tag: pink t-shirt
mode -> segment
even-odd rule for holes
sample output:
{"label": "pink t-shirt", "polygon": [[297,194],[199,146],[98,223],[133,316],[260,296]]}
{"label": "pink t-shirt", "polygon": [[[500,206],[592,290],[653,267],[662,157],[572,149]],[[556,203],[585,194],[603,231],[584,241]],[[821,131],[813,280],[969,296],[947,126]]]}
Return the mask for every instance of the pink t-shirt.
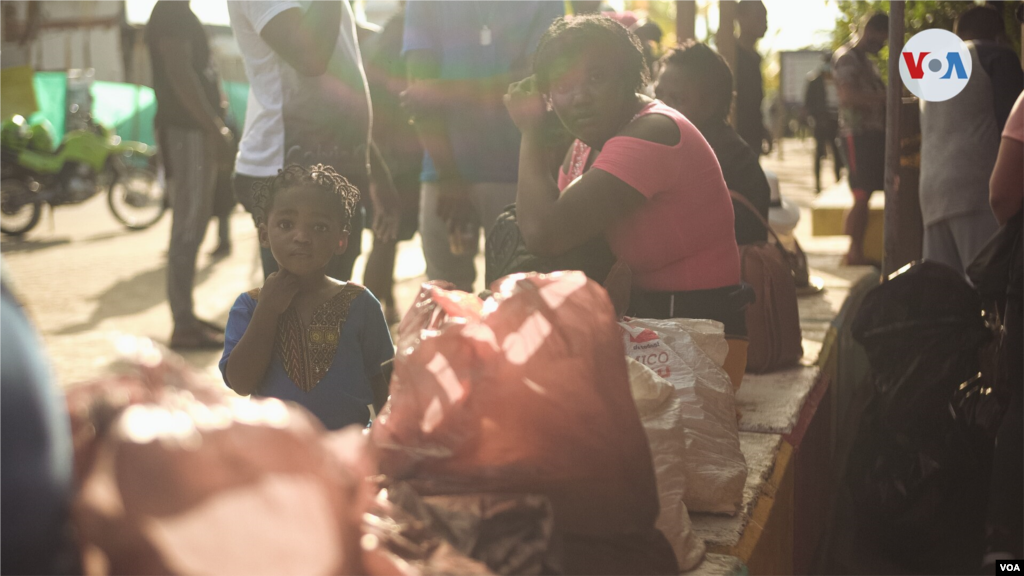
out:
{"label": "pink t-shirt", "polygon": [[1008,118],[1002,134],[1003,137],[1010,138],[1024,143],[1024,92],[1017,99]]}
{"label": "pink t-shirt", "polygon": [[[740,280],[740,260],[734,232],[734,217],[731,199],[715,154],[698,130],[681,113],[656,100],[645,107],[637,116],[655,113],[674,119],[680,131],[680,143],[670,146],[625,136],[617,136],[607,141],[592,167],[609,173],[637,190],[649,200],[635,212],[612,226],[606,237],[612,251],[632,269],[634,286],[651,291],[681,291],[710,289],[738,284]],[[582,173],[592,149],[577,140],[574,144],[569,173],[559,172],[559,189],[563,190]]]}

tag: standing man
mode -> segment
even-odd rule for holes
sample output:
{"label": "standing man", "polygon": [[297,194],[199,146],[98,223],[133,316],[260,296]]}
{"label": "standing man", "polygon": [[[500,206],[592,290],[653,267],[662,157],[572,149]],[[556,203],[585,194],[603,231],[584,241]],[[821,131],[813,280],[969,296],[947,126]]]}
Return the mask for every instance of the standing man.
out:
{"label": "standing man", "polygon": [[735,78],[736,100],[736,131],[759,157],[766,149],[770,151],[772,141],[769,130],[765,126],[762,113],[763,89],[763,80],[761,70],[762,59],[756,48],[756,43],[767,32],[767,11],[761,0],[743,0],[737,4],[736,19],[740,27],[740,34],[736,42],[736,71]]}
{"label": "standing man", "polygon": [[223,121],[224,113],[218,77],[212,65],[208,41],[204,29],[185,1],[160,0],[152,10],[146,33],[152,64],[154,87],[158,106],[155,123],[159,135],[162,158],[168,175],[172,213],[172,229],[168,253],[167,288],[174,325],[169,347],[176,349],[223,348],[223,329],[197,318],[194,313],[193,292],[196,258],[214,209],[214,192],[221,159],[230,156],[233,136]]}
{"label": "standing man", "polygon": [[806,88],[804,104],[806,113],[812,119],[816,150],[814,162],[815,188],[819,194],[821,190],[820,172],[822,159],[826,157],[830,148],[832,153],[834,174],[836,182],[840,181],[842,164],[836,144],[836,138],[838,134],[838,112],[836,90],[830,63],[832,55],[825,55],[823,65],[816,71],[811,74]]}
{"label": "standing man", "polygon": [[873,192],[884,188],[885,124],[886,89],[877,68],[868,55],[876,55],[887,43],[889,20],[885,13],[877,12],[869,17],[861,27],[859,37],[839,49],[834,55],[833,69],[840,105],[839,126],[854,204],[846,219],[846,232],[851,238],[850,250],[844,259],[846,265],[860,265],[877,264],[867,260],[862,250],[869,214],[868,201]]}
{"label": "standing man", "polygon": [[972,71],[968,83],[957,96],[942,102],[921,102],[921,149],[920,200],[924,226],[923,258],[946,264],[962,275],[999,226],[989,206],[989,180],[995,166],[1002,131],[1014,102],[1024,86],[1024,78],[1019,59],[1012,49],[996,43],[996,38],[1004,32],[1004,22],[999,10],[986,6],[976,6],[963,13],[956,22],[956,33],[967,43],[972,61]]}
{"label": "standing man", "polygon": [[[231,25],[243,57],[250,88],[244,131],[239,146],[234,181],[236,196],[249,212],[253,213],[253,185],[262,179],[275,176],[286,164],[329,164],[372,199],[375,210],[374,231],[383,237],[394,237],[397,220],[397,202],[388,171],[372,143],[370,99],[358,45],[354,17],[347,0],[308,1],[272,0],[227,3]],[[339,280],[348,280],[361,249],[363,212],[358,208],[350,225],[347,251],[329,262],[327,274]],[[279,269],[268,247],[260,250],[265,277]]]}
{"label": "standing man", "polygon": [[445,2],[411,0],[406,9],[404,48],[410,85],[402,97],[406,107],[413,115],[414,125],[426,151],[421,178],[420,231],[429,279],[452,281],[460,290],[472,291],[476,275],[474,258],[478,250],[480,229],[488,232],[503,208],[515,202],[520,134],[505,110],[502,99],[510,83],[528,76],[531,56],[540,38],[553,21],[563,16],[563,3],[547,1],[495,1]]}

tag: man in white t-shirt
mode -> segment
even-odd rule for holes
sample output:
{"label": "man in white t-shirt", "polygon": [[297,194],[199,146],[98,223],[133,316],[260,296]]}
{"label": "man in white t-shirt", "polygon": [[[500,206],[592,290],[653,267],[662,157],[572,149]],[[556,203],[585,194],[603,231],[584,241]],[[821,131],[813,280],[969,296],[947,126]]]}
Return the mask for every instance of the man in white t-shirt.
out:
{"label": "man in white t-shirt", "polygon": [[[397,228],[397,201],[388,171],[370,139],[372,119],[369,95],[357,40],[354,16],[347,1],[274,0],[266,1],[227,2],[231,25],[243,57],[250,88],[245,124],[235,168],[234,189],[241,203],[252,213],[252,188],[260,180],[275,176],[288,163],[308,164],[321,162],[332,166],[372,199],[376,216],[374,232],[383,237],[393,237]],[[360,253],[363,218],[361,208],[352,219],[348,249],[329,264],[327,274],[342,280],[350,279],[353,263]],[[269,249],[261,250],[265,276],[278,269]]]}

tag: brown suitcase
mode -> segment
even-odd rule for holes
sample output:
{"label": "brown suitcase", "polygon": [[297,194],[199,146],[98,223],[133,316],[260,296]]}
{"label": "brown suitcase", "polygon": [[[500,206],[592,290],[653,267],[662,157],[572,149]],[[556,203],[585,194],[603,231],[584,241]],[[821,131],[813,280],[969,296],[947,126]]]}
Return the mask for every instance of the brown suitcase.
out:
{"label": "brown suitcase", "polygon": [[757,300],[747,308],[746,317],[749,342],[746,371],[750,373],[766,373],[796,365],[803,356],[802,339],[796,293],[796,286],[792,261],[800,256],[787,253],[776,235],[767,222],[748,200],[735,192],[730,191],[734,201],[749,210],[760,219],[774,242],[761,242],[740,246],[742,280],[753,287]]}

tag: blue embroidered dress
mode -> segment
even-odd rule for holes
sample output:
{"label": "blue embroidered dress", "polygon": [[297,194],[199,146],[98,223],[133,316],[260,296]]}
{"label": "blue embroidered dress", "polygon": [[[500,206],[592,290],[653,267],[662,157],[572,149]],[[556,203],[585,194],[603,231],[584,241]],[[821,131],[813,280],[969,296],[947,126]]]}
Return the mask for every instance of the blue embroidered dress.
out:
{"label": "blue embroidered dress", "polygon": [[[303,329],[296,312],[290,307],[279,319],[273,357],[262,382],[254,395],[277,398],[301,404],[317,416],[327,429],[337,429],[350,424],[366,425],[370,416],[368,406],[373,400],[369,377],[380,371],[380,365],[395,355],[388,327],[378,301],[367,289],[349,282],[340,292],[319,306],[314,312],[309,326]],[[251,321],[260,294],[258,289],[240,295],[231,309],[225,335],[225,350],[219,365],[222,375],[226,372],[229,357]]]}

